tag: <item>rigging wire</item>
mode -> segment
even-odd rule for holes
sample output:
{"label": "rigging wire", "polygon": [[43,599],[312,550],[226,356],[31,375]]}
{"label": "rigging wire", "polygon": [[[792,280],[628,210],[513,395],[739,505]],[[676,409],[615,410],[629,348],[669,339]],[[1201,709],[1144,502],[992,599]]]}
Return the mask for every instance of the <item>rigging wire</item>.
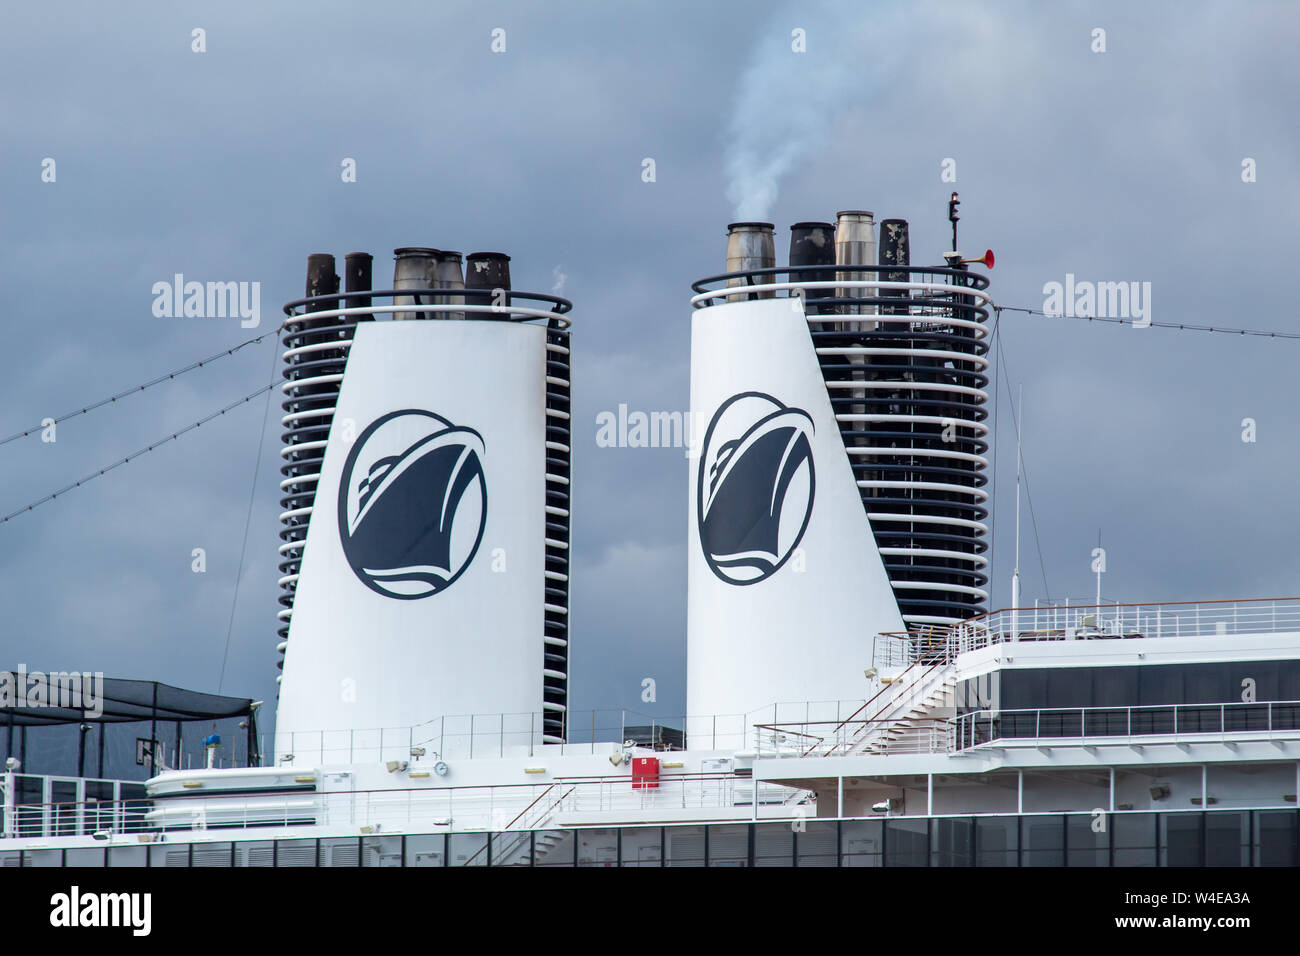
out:
{"label": "rigging wire", "polygon": [[998,317],[1004,310],[1055,319],[1070,319],[1093,322],[1101,322],[1122,325],[1130,325],[1136,328],[1155,327],[1187,331],[1200,331],[1204,332],[1287,339],[1300,339],[1300,333],[1263,330],[1229,327],[1223,327],[1151,321],[1139,326],[1131,319],[1090,316],[1068,315],[1027,308],[991,305]]}
{"label": "rigging wire", "polygon": [[268,336],[279,334],[280,326],[225,350],[156,377],[141,384],[114,394],[57,417],[44,421],[40,424],[0,439],[0,446],[7,444],[42,430],[50,424],[58,425],[68,420],[113,403],[124,397],[138,393],[202,367],[222,358],[232,355],[249,345],[259,343]]}
{"label": "rigging wire", "polygon": [[[1024,463],[1022,453],[1018,447],[1017,453],[1026,493],[1026,498],[1031,514],[1031,523],[1034,530],[1035,545],[1038,555],[1045,596],[1049,604],[1051,599],[1037,522],[1031,494],[1027,467]],[[1019,435],[1019,424],[1014,401],[1010,392],[1008,365],[1003,348],[1001,338],[997,342],[1002,368],[1002,377],[1006,382],[1009,407],[1013,425]]]}
{"label": "rigging wire", "polygon": [[[267,396],[264,410],[262,427],[258,442],[245,525],[242,538],[231,609],[219,678],[217,694],[221,695],[232,637],[247,545],[258,485],[268,418],[271,405],[271,389],[266,389]],[[280,353],[276,350],[272,350],[271,377],[274,381],[277,362]]]}
{"label": "rigging wire", "polygon": [[31,511],[35,508],[51,501],[145,454],[149,453],[210,421],[274,388],[277,383],[273,381],[251,393],[141,449],[126,456],[82,478],[0,518],[0,524],[6,523],[21,514]]}

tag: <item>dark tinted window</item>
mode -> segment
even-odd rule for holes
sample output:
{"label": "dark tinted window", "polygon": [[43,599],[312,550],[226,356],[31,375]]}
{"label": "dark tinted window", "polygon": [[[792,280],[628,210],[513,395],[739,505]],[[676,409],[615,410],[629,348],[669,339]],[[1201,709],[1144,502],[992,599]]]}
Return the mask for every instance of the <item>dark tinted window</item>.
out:
{"label": "dark tinted window", "polygon": [[926,866],[928,862],[928,839],[929,821],[925,819],[890,819],[885,821],[885,866]]}
{"label": "dark tinted window", "polygon": [[[1258,662],[1037,669],[1000,671],[997,676],[1000,707],[1006,710],[1052,708],[1155,706],[1175,704],[1242,704],[1246,678],[1253,681],[1256,701],[1300,700],[1300,661],[1264,661]],[[966,689],[964,700],[972,704],[963,710],[979,709],[972,705],[977,698],[973,687]],[[1033,733],[1023,727],[1006,727],[1010,735],[1025,736]],[[1170,711],[1146,717],[1157,722],[1173,719]],[[1057,735],[1068,731],[1063,725],[1050,733]]]}
{"label": "dark tinted window", "polygon": [[1194,867],[1203,865],[1204,849],[1202,838],[1202,813],[1163,814],[1161,820],[1162,864],[1169,866]]}
{"label": "dark tinted window", "polygon": [[932,845],[931,863],[935,866],[969,866],[973,865],[974,823],[970,818],[935,819],[932,824]]}
{"label": "dark tinted window", "polygon": [[1216,812],[1205,815],[1205,865],[1215,867],[1238,867],[1250,865],[1249,812]]}
{"label": "dark tinted window", "polygon": [[1156,866],[1156,813],[1116,813],[1109,815],[1113,845],[1113,866]]}
{"label": "dark tinted window", "polygon": [[1295,811],[1256,811],[1255,815],[1255,866],[1297,866],[1297,824]]}
{"label": "dark tinted window", "polygon": [[1073,867],[1102,867],[1109,866],[1110,823],[1111,813],[1069,815],[1066,819],[1066,865]]}
{"label": "dark tinted window", "polygon": [[1016,817],[995,817],[991,818],[976,818],[976,866],[1018,866],[1018,844],[1019,822]]}
{"label": "dark tinted window", "polygon": [[1021,866],[1042,866],[1059,867],[1065,865],[1064,842],[1065,834],[1063,816],[1031,816],[1022,818],[1022,843]]}

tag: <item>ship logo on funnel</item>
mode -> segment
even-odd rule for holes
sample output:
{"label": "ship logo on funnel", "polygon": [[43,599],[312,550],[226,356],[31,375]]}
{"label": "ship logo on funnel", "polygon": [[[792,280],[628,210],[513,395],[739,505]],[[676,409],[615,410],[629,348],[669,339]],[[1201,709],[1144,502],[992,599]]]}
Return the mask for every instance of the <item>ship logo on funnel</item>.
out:
{"label": "ship logo on funnel", "polygon": [[406,600],[424,598],[446,589],[462,575],[474,558],[483,537],[487,512],[487,492],[483,465],[484,445],[481,434],[427,411],[410,409],[389,413],[372,422],[357,438],[344,464],[338,499],[338,524],[343,553],[357,577],[369,588],[388,597]]}
{"label": "ship logo on funnel", "polygon": [[788,407],[775,398],[761,392],[743,392],[723,402],[709,423],[701,448],[697,487],[698,533],[707,564],[718,578],[733,585],[750,585],[765,580],[779,570],[799,545],[811,517],[815,491],[815,476],[810,437],[814,431],[811,416],[803,409]]}

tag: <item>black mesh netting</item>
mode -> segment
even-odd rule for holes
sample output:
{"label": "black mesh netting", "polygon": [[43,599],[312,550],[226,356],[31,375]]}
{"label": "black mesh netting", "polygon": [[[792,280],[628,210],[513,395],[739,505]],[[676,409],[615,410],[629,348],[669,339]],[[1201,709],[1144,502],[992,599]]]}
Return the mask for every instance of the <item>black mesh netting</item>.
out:
{"label": "black mesh netting", "polygon": [[201,766],[206,757],[203,739],[214,732],[221,738],[217,761],[224,766],[246,766],[260,761],[253,700],[187,690],[156,682],[107,678],[86,683],[79,674],[43,674],[0,670],[0,761],[11,756],[21,759],[23,773],[86,776],[119,779],[145,779],[155,771],[150,756],[151,751],[159,769]]}

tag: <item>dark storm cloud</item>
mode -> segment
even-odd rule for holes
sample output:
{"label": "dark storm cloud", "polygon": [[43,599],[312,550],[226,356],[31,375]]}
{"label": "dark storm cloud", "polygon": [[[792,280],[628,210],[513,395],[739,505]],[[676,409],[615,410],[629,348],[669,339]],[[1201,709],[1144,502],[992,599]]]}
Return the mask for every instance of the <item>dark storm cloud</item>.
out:
{"label": "dark storm cloud", "polygon": [[[510,251],[518,287],[549,290],[560,267],[575,309],[575,705],[678,714],[684,704],[686,462],[680,450],[597,448],[594,417],[604,409],[685,410],[689,401],[689,281],[720,270],[729,203],[726,137],[745,101],[740,81],[759,56],[804,28],[809,51],[781,68],[834,61],[820,133],[780,180],[770,214],[779,225],[858,207],[913,221],[913,261],[934,261],[947,242],[941,161],[955,158],[963,201],[962,245],[999,252],[992,291],[1001,304],[1042,307],[1044,282],[1079,279],[1151,281],[1155,320],[1294,329],[1288,293],[1297,214],[1296,15],[1289,5],[937,5],[459,4],[318,2],[257,5],[73,4],[10,7],[0,17],[0,190],[5,218],[0,273],[8,292],[1,433],[18,429],[247,338],[236,320],[154,318],[150,287],[180,271],[190,279],[262,282],[262,332],[300,291],[308,252],[370,249],[383,276],[390,248],[407,244]],[[1290,485],[1300,440],[1292,374],[1300,345],[1008,315],[1002,320],[1010,381],[1024,386],[1025,451],[1052,596],[1092,594],[1088,559],[1099,525],[1110,554],[1106,594],[1141,601],[1294,592],[1296,507]],[[260,400],[0,529],[0,598],[5,606],[4,658],[216,689],[264,407]],[[54,445],[32,439],[2,447],[5,512],[184,425],[267,381],[271,342],[62,426]],[[225,690],[274,700],[278,406],[270,409]],[[993,606],[1007,603],[1013,467],[1003,404]],[[1044,596],[1027,514],[1021,560],[1027,600]],[[801,105],[788,99],[748,111],[778,137]],[[641,703],[641,678],[657,679],[658,703]],[[492,28],[507,29],[507,53],[489,52]],[[1258,443],[1239,441],[1244,417],[1258,420]],[[1242,158],[1258,160],[1258,183],[1241,182]],[[194,547],[207,549],[207,574],[189,571]],[[42,158],[57,160],[57,183],[40,182]],[[192,28],[206,29],[207,53],[190,52]],[[339,181],[344,157],[357,160],[358,182]],[[1107,53],[1090,52],[1095,27],[1107,30]],[[641,182],[643,158],[656,160],[656,182]]]}

